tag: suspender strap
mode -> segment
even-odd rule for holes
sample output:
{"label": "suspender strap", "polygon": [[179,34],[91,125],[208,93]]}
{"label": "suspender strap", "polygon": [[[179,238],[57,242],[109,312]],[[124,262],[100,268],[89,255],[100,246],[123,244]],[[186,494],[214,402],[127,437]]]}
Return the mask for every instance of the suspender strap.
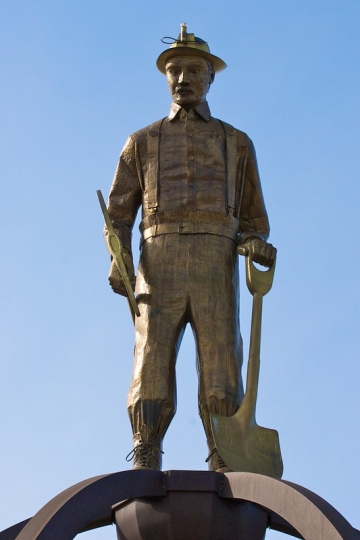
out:
{"label": "suspender strap", "polygon": [[226,150],[226,169],[227,191],[227,201],[228,211],[231,216],[233,216],[235,212],[236,189],[237,179],[237,142],[236,131],[230,124],[220,121],[225,132]]}
{"label": "suspender strap", "polygon": [[241,182],[239,194],[238,199],[239,199],[239,203],[236,217],[238,218],[236,219],[240,219],[241,211],[241,207],[242,203],[244,186],[245,180],[245,173],[247,164],[248,156],[248,148],[245,155],[245,156],[243,160],[242,167],[240,173]]}
{"label": "suspender strap", "polygon": [[160,151],[160,140],[162,123],[165,119],[162,120],[150,125],[147,133],[147,165],[146,184],[145,199],[147,202],[147,206],[150,212],[156,212],[158,208],[158,191],[159,173]]}
{"label": "suspender strap", "polygon": [[[161,128],[165,118],[149,126],[147,134],[147,169],[146,180],[145,199],[148,210],[152,213],[156,212],[159,206],[158,197],[159,170],[160,156],[160,146]],[[226,169],[227,191],[227,203],[229,215],[233,216],[235,212],[236,191],[237,177],[237,142],[236,131],[230,124],[220,121],[224,130],[226,145]]]}

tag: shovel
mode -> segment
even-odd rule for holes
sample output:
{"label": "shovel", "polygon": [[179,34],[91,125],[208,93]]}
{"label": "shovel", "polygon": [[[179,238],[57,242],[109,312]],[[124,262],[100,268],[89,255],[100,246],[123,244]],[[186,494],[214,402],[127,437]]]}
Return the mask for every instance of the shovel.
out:
{"label": "shovel", "polygon": [[238,410],[232,417],[226,417],[211,413],[211,424],[216,447],[221,457],[233,472],[252,472],[280,479],[283,472],[283,463],[280,448],[279,435],[276,430],[265,428],[257,425],[255,417],[260,365],[261,317],[263,296],[270,291],[274,277],[275,263],[266,271],[261,271],[256,268],[252,260],[252,250],[239,247],[238,252],[246,256],[245,264],[246,268],[246,280],[248,288],[253,296],[253,301],[249,356],[247,372],[246,393]]}

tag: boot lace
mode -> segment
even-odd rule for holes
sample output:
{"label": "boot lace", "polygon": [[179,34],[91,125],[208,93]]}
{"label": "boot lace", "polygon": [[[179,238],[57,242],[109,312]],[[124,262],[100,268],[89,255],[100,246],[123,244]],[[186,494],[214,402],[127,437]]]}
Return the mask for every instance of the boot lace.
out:
{"label": "boot lace", "polygon": [[[152,459],[156,454],[154,450],[155,448],[152,443],[139,443],[130,451],[126,457],[126,461],[129,462],[133,460],[139,465],[145,467],[149,467],[150,469],[152,463]],[[162,455],[164,452],[156,448]]]}
{"label": "boot lace", "polygon": [[218,448],[213,448],[213,449],[208,456],[205,461],[207,464],[214,456],[217,460],[218,464],[218,468],[223,468],[228,466],[226,464],[220,455],[217,449]]}

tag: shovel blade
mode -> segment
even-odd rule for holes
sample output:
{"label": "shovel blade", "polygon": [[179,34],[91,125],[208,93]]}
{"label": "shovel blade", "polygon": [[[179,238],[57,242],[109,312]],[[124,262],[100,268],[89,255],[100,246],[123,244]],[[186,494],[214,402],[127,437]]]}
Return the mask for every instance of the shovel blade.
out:
{"label": "shovel blade", "polygon": [[211,414],[211,423],[216,447],[220,455],[227,465],[235,472],[250,472],[264,475],[279,479],[283,476],[283,463],[280,448],[279,435],[276,430],[265,428],[257,425],[254,419],[250,423],[247,415],[243,415],[240,407],[239,411],[231,417],[227,417]]}

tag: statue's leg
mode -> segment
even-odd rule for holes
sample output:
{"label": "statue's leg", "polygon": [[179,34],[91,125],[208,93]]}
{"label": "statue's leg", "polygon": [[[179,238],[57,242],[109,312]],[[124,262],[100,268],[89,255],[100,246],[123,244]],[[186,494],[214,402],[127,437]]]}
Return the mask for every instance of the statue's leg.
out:
{"label": "statue's leg", "polygon": [[[141,315],[135,322],[135,352],[133,376],[128,399],[128,409],[134,436],[134,448],[138,448],[134,457],[134,467],[139,468],[137,461],[146,468],[161,468],[161,460],[162,440],[176,410],[176,388],[175,365],[177,354],[186,325],[187,297],[183,269],[186,262],[186,255],[178,241],[178,235],[162,235],[147,240],[143,245],[137,277],[136,295]],[[145,457],[149,453],[150,461]],[[154,459],[150,458],[153,453]]]}
{"label": "statue's leg", "polygon": [[210,411],[225,416],[231,416],[237,411],[243,397],[243,386],[241,374],[242,358],[242,342],[239,324],[239,292],[238,259],[235,244],[229,238],[213,235],[194,235],[193,257],[199,262],[194,270],[190,300],[190,319],[196,341],[197,357],[197,365],[199,376],[199,411],[207,438],[209,450],[212,455],[209,466],[212,471],[224,468],[215,449],[210,422]]}

